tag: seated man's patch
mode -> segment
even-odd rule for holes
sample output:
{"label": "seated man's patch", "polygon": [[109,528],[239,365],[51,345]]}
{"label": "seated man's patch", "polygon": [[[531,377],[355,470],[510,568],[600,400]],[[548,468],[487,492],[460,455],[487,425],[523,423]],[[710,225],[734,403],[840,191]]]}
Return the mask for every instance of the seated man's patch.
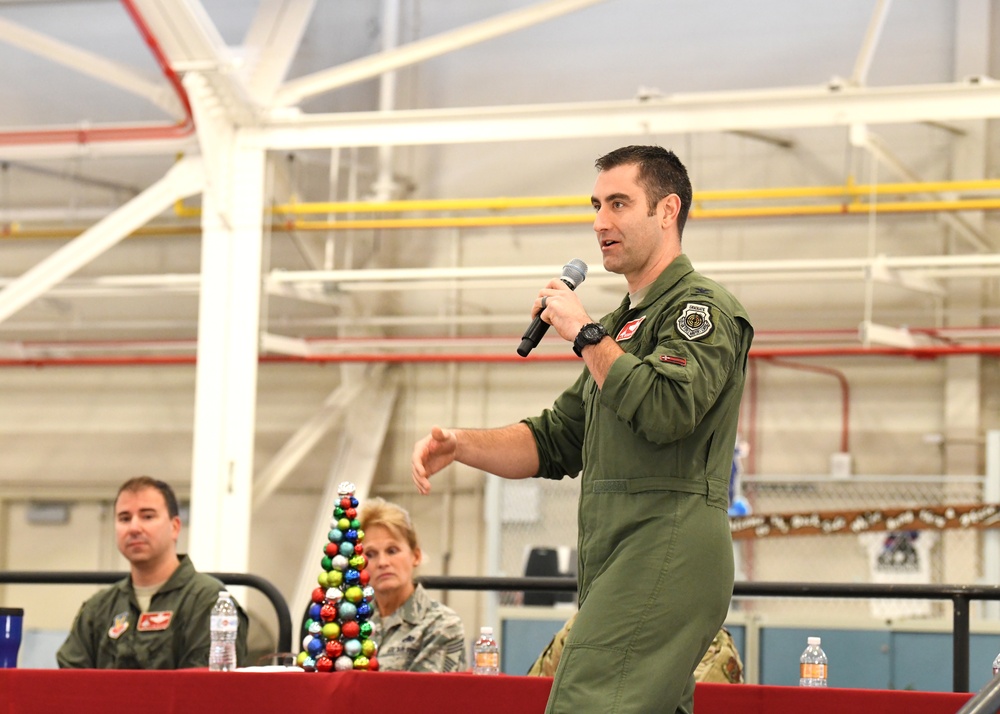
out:
{"label": "seated man's patch", "polygon": [[676,322],[677,329],[687,340],[696,340],[702,338],[711,333],[714,328],[714,323],[712,322],[710,309],[708,305],[696,303],[687,303]]}

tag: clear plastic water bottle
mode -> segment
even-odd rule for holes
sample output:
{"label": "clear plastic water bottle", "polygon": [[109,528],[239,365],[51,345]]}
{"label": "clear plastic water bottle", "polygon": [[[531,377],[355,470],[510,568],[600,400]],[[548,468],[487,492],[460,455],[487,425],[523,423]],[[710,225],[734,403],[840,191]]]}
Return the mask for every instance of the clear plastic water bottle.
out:
{"label": "clear plastic water bottle", "polygon": [[479,675],[499,675],[499,649],[496,640],[494,639],[492,627],[484,626],[481,630],[480,635],[474,646],[474,660],[473,673]]}
{"label": "clear plastic water bottle", "polygon": [[828,659],[821,647],[821,637],[807,637],[807,647],[800,657],[800,678],[799,685],[809,687],[827,687]]}
{"label": "clear plastic water bottle", "polygon": [[995,659],[994,659],[992,667],[992,671],[994,676],[1000,673],[1000,655],[999,653]]}
{"label": "clear plastic water bottle", "polygon": [[237,668],[236,648],[239,620],[236,606],[228,592],[223,590],[219,592],[218,599],[211,612],[211,640],[209,658],[209,671],[231,671]]}

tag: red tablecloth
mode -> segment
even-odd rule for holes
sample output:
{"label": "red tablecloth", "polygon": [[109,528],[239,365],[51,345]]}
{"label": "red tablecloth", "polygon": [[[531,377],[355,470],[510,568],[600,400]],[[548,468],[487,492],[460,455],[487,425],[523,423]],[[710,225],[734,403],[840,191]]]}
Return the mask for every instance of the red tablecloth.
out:
{"label": "red tablecloth", "polygon": [[[252,672],[212,673],[202,670],[154,672],[0,669],[0,714],[107,714],[117,712],[149,714],[189,714],[231,712],[238,714],[306,714],[326,712],[341,714],[470,714],[542,714],[552,679],[514,676],[480,677],[469,674],[433,674],[348,672],[323,674],[298,672]],[[878,714],[953,714],[973,695],[969,694],[904,692],[831,688],[823,690],[749,685],[699,684],[696,690],[696,709],[699,714],[801,714],[873,713]]]}

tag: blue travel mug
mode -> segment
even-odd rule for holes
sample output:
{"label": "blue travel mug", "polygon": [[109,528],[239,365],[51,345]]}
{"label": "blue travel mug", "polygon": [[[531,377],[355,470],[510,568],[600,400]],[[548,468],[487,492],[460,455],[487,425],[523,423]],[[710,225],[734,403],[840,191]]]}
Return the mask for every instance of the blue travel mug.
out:
{"label": "blue travel mug", "polygon": [[22,625],[24,610],[20,608],[0,608],[0,668],[16,668],[18,653],[22,636]]}

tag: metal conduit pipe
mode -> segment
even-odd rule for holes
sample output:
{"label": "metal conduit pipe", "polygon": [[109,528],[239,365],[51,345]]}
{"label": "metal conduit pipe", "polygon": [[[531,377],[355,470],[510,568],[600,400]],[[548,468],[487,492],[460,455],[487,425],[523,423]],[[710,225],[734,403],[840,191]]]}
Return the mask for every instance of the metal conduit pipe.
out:
{"label": "metal conduit pipe", "polygon": [[[391,363],[430,364],[447,363],[514,364],[580,362],[572,353],[534,354],[522,359],[512,348],[510,352],[486,354],[466,353],[347,353],[300,355],[261,355],[260,363]],[[1000,357],[1000,344],[984,345],[933,345],[908,348],[848,346],[761,348],[752,348],[749,357],[753,359],[772,359],[786,357],[809,358],[872,357],[920,359],[933,359],[972,355]],[[196,354],[174,354],[170,355],[100,355],[65,357],[17,357],[0,359],[0,367],[108,367],[190,365],[196,362]]]}

